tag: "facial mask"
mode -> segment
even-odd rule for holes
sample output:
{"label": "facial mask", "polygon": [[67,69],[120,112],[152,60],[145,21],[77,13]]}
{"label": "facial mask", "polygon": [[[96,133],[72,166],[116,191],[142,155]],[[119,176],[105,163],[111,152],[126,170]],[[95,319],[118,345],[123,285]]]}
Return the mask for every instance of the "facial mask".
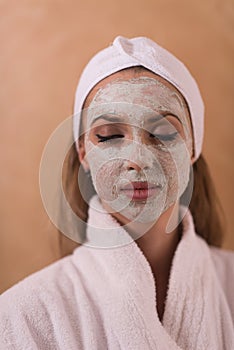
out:
{"label": "facial mask", "polygon": [[[155,79],[146,76],[126,81],[117,80],[110,83],[98,91],[86,112],[87,130],[85,138],[86,159],[89,165],[94,187],[102,202],[106,203],[113,213],[118,212],[129,220],[144,223],[154,222],[165,211],[178,200],[186,188],[189,180],[190,166],[190,157],[188,149],[191,149],[191,139],[185,106],[181,95]],[[93,139],[94,135],[92,126],[101,125],[107,121],[97,119],[101,116],[114,117],[121,123],[126,125],[130,138],[126,135],[122,138],[111,139],[106,142],[94,143]],[[142,201],[131,200],[123,189],[134,181],[146,182],[152,186],[155,194]],[[142,130],[150,133],[154,129],[159,134],[165,136],[158,143],[150,142],[142,143]],[[166,114],[173,115],[182,126],[184,138],[180,136],[174,125],[165,118]],[[178,134],[173,138],[166,138],[167,134]],[[152,125],[148,122],[153,119],[159,120]],[[138,170],[128,164],[138,164]]]}

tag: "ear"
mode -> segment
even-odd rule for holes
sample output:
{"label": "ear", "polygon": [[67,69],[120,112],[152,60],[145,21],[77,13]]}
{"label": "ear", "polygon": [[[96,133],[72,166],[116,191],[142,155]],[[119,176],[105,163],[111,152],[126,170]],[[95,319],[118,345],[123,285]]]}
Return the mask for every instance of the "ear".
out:
{"label": "ear", "polygon": [[90,170],[89,165],[85,157],[86,155],[85,146],[84,137],[81,137],[78,141],[78,157],[80,162],[83,167],[85,172],[88,172]]}
{"label": "ear", "polygon": [[191,165],[193,165],[194,164],[196,160],[194,147],[192,147],[192,149],[190,151],[190,157]]}

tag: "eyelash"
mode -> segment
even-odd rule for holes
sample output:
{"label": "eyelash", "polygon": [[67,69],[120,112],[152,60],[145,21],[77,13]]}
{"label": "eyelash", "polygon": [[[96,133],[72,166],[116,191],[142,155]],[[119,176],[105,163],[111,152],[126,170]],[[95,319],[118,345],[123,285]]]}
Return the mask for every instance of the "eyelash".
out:
{"label": "eyelash", "polygon": [[[162,135],[152,134],[150,132],[150,137],[159,139],[161,141],[172,141],[177,137],[178,133],[179,132],[174,132],[174,133],[166,135]],[[108,142],[114,139],[124,138],[124,135],[118,134],[116,134],[108,136],[103,136],[99,134],[96,134],[99,140],[98,142]]]}
{"label": "eyelash", "polygon": [[119,138],[123,138],[124,136],[125,135],[117,134],[116,134],[108,136],[101,136],[100,134],[96,134],[96,135],[99,139],[98,143],[99,142],[107,142],[113,139]]}
{"label": "eyelash", "polygon": [[175,138],[176,140],[176,138],[178,134],[178,132],[173,132],[175,133],[162,135],[158,134],[150,134],[150,137],[156,138],[160,140],[161,141],[173,141]]}

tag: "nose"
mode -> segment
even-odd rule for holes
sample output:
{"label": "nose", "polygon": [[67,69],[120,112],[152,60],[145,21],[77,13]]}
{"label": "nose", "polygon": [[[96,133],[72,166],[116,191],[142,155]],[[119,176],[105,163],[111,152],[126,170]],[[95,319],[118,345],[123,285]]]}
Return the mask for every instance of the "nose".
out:
{"label": "nose", "polygon": [[143,169],[147,167],[145,166],[141,166],[138,164],[132,161],[128,161],[127,169],[128,171],[133,170],[137,170],[135,171],[139,172]]}
{"label": "nose", "polygon": [[131,150],[129,154],[127,155],[129,156],[127,162],[126,167],[128,171],[133,170],[139,172],[143,170],[149,169],[152,165],[152,155],[147,152],[147,151],[142,144],[132,142],[131,146]]}

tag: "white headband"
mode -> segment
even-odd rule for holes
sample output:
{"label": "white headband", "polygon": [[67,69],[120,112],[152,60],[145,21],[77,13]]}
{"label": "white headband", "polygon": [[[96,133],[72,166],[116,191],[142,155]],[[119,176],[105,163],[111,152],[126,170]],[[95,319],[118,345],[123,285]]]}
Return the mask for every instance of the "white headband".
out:
{"label": "white headband", "polygon": [[184,64],[173,55],[150,39],[145,37],[138,37],[130,39],[118,36],[110,46],[97,53],[89,62],[84,69],[81,76],[76,90],[74,106],[73,129],[74,140],[76,141],[79,137],[80,117],[84,102],[91,89],[100,81],[110,75],[125,68],[136,66],[142,66],[161,76],[175,86],[181,93],[184,97],[189,107],[193,129],[195,158],[197,159],[201,153],[204,129],[204,104],[198,87],[194,79]]}

